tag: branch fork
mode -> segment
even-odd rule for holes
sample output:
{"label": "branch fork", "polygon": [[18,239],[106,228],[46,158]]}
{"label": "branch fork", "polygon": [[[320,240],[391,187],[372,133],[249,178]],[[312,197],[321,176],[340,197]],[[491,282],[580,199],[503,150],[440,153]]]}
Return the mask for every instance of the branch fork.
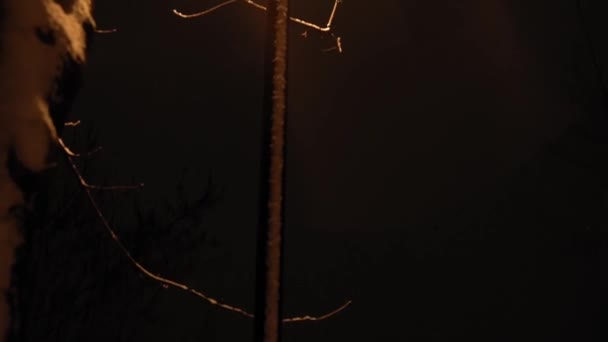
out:
{"label": "branch fork", "polygon": [[[100,150],[100,147],[88,153],[75,153],[67,146],[61,138],[57,138],[57,143],[63,151],[68,162],[75,176],[78,180],[97,216],[101,223],[121,252],[140,273],[142,275],[160,284],[164,289],[173,288],[186,292],[195,296],[212,305],[231,312],[250,318],[254,318],[254,314],[237,306],[227,304],[196,289],[174,280],[162,276],[151,271],[135,259],[120,239],[114,228],[104,214],[94,196],[92,190],[104,190],[108,191],[127,190],[142,188],[145,184],[127,185],[103,186],[93,185],[87,182],[82,173],[76,164],[75,159],[92,155]],[[343,305],[328,313],[318,316],[311,316],[309,315],[285,318],[281,319],[283,323],[291,323],[309,321],[319,321],[327,319],[339,313],[348,307],[353,302],[349,299]],[[77,126],[81,121],[64,123],[67,126]]]}
{"label": "branch fork", "polygon": [[[289,20],[310,29],[325,33],[329,33],[335,42],[335,46],[322,50],[325,52],[336,50],[339,54],[343,52],[342,42],[341,37],[335,35],[332,30],[332,26],[338,6],[343,0],[334,0],[334,4],[326,25],[320,25],[295,17],[289,17]],[[267,7],[253,0],[226,0],[226,1],[202,11],[189,14],[184,13],[175,9],[171,12],[180,17],[186,19],[190,19],[207,15],[226,6],[239,2],[243,3],[264,11],[267,11]],[[307,30],[302,35],[305,39],[307,35]]]}

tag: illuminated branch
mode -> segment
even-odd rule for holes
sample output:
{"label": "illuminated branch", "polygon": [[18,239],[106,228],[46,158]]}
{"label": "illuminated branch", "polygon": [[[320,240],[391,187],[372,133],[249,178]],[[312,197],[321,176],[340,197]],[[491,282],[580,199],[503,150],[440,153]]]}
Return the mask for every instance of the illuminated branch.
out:
{"label": "illuminated branch", "polygon": [[223,7],[242,0],[228,0],[224,2],[210,8],[206,10],[192,14],[184,14],[180,12],[175,9],[173,9],[173,13],[181,17],[186,19],[193,18],[206,15],[219,9]]}
{"label": "illuminated branch", "polygon": [[64,127],[75,127],[79,125],[80,125],[81,121],[79,120],[75,121],[66,122],[64,123]]}
{"label": "illuminated branch", "polygon": [[317,317],[307,315],[305,316],[289,318],[282,319],[283,324],[284,323],[289,323],[307,321],[319,321],[324,320],[333,316],[339,313],[344,310],[350,305],[352,304],[352,300],[348,300],[340,307],[324,315],[320,316],[315,316]]}
{"label": "illuminated branch", "polygon": [[76,153],[74,152],[65,145],[64,141],[60,138],[58,138],[58,142],[64,151],[71,157],[78,158],[89,157],[100,151],[104,147],[100,146],[97,147],[91,151],[84,153]]}
{"label": "illuminated branch", "polygon": [[[73,152],[67,147],[61,138],[58,138],[57,144],[63,149],[67,160],[75,175],[85,192],[87,197],[97,216],[108,233],[120,250],[135,268],[148,278],[159,283],[166,289],[170,287],[189,293],[205,301],[210,304],[241,315],[250,318],[254,318],[254,314],[235,306],[224,303],[196,289],[181,283],[154,273],[149,270],[135,259],[119,238],[114,229],[103,213],[99,205],[95,199],[91,190],[95,189],[110,190],[132,189],[142,187],[143,183],[138,186],[119,186],[101,187],[88,184],[75,162],[74,158],[81,156]],[[337,314],[350,305],[352,301],[348,300],[347,302],[338,308],[326,314],[318,316],[305,316],[286,318],[282,319],[282,323],[289,323],[309,321],[319,321],[327,319]]]}
{"label": "illuminated branch", "polygon": [[109,34],[117,32],[118,30],[114,28],[115,29],[95,29],[94,32],[100,34]]}
{"label": "illuminated branch", "polygon": [[[83,177],[79,177],[80,184],[85,188],[91,190],[131,190],[141,188],[145,185],[142,183],[135,185],[127,185],[105,186],[93,185],[86,182]],[[81,154],[73,152],[69,147],[67,147],[61,138],[57,138],[57,142],[66,154],[70,159],[70,161],[73,161],[73,158],[77,158],[86,157],[90,156],[100,151],[103,147],[98,147],[91,151],[87,153]]]}
{"label": "illuminated branch", "polygon": [[[342,46],[341,37],[334,35],[331,27],[339,4],[343,0],[334,0],[334,4],[326,25],[324,26],[318,25],[308,21],[295,17],[288,17],[291,21],[320,32],[331,33],[332,38],[335,40],[335,46],[331,48],[322,51],[328,51],[337,50],[340,54],[343,51]],[[181,12],[176,9],[173,9],[173,13],[181,18],[188,19],[199,17],[209,14],[225,6],[238,2],[241,2],[267,12],[267,7],[258,3],[253,0],[228,0],[203,11],[190,14],[186,14]],[[302,35],[306,38],[306,32]]]}

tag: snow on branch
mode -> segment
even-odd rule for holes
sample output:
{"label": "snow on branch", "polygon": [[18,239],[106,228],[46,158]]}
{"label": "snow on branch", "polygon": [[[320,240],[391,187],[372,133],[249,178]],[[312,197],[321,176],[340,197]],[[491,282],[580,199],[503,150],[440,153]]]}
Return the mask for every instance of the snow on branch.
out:
{"label": "snow on branch", "polygon": [[[163,288],[167,289],[170,287],[189,293],[205,301],[210,304],[241,315],[250,318],[254,318],[254,314],[239,307],[224,303],[194,288],[152,272],[135,259],[120,239],[109,221],[103,213],[99,205],[93,195],[92,190],[116,190],[133,189],[143,187],[143,183],[135,186],[113,186],[105,187],[90,185],[85,179],[75,162],[75,158],[83,155],[74,152],[65,144],[61,138],[57,138],[57,143],[64,152],[67,160],[74,173],[103,226],[122,253],[141,274],[161,284]],[[283,323],[291,323],[309,321],[319,321],[327,319],[339,313],[348,307],[353,302],[349,299],[343,305],[328,313],[318,316],[312,316],[308,315],[281,319]]]}
{"label": "snow on branch", "polygon": [[[343,52],[342,42],[341,37],[335,35],[332,30],[332,26],[339,4],[343,0],[334,0],[334,4],[326,25],[320,25],[295,17],[288,17],[291,21],[306,27],[320,32],[329,33],[335,42],[335,46],[322,51],[328,51],[337,50],[339,54]],[[267,7],[253,0],[226,0],[224,2],[202,11],[190,14],[186,14],[181,12],[176,9],[173,9],[173,13],[178,16],[185,19],[190,19],[203,16],[211,13],[223,7],[237,2],[241,2],[267,12]],[[302,34],[305,38],[307,35],[307,30]]]}
{"label": "snow on branch", "polygon": [[81,123],[80,119],[75,121],[69,121],[64,123],[64,127],[75,127],[80,125]]}
{"label": "snow on branch", "polygon": [[[84,153],[76,153],[74,152],[65,145],[64,141],[60,138],[58,138],[58,142],[62,148],[69,156],[77,158],[89,157],[95,154],[101,150],[103,150],[101,146],[97,147],[91,151]],[[64,125],[68,126],[69,123],[65,123]],[[81,121],[77,121],[78,124]],[[70,125],[74,127],[74,124]]]}
{"label": "snow on branch", "polygon": [[116,33],[118,30],[115,28],[111,29],[95,29],[94,32],[100,34],[107,34]]}

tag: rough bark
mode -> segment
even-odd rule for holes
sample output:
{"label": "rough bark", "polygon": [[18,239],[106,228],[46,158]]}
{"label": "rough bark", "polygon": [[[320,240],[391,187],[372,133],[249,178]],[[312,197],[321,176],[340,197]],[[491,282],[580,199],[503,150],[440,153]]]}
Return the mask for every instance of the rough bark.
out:
{"label": "rough bark", "polygon": [[279,342],[281,337],[281,296],[282,258],[284,182],[286,145],[285,128],[287,101],[287,70],[288,0],[273,0],[268,2],[268,22],[266,48],[266,65],[264,105],[265,120],[264,121],[261,182],[260,210],[259,225],[256,302],[255,342]]}

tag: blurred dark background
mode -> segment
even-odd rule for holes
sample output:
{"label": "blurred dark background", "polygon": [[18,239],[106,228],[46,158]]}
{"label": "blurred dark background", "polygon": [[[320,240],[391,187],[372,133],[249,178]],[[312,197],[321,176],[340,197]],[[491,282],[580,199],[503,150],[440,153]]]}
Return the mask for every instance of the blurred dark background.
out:
{"label": "blurred dark background", "polygon": [[[328,37],[309,30],[307,38],[301,37],[304,27],[291,25],[289,72],[289,111],[286,214],[285,315],[320,314],[352,299],[352,308],[327,321],[289,325],[284,331],[284,341],[450,341],[460,339],[492,341],[604,341],[608,338],[607,281],[608,107],[602,82],[608,63],[606,0],[383,0],[377,1],[343,0],[336,17],[334,31],[343,38],[344,54],[321,51],[332,44]],[[104,152],[94,162],[101,179],[113,182],[135,179],[147,185],[138,195],[144,206],[152,209],[174,195],[174,187],[184,167],[194,174],[186,192],[195,197],[209,176],[222,191],[220,200],[207,211],[202,227],[217,239],[217,250],[200,247],[192,258],[193,271],[172,274],[220,299],[252,309],[253,302],[255,242],[263,71],[264,12],[239,2],[202,18],[183,20],[170,13],[173,8],[190,13],[213,6],[217,2],[200,0],[147,1],[97,0],[95,14],[99,28],[117,28],[118,33],[95,35],[86,72],[86,82],[71,116],[95,127]],[[252,321],[210,306],[185,294],[166,289],[146,310],[153,311],[155,320],[142,320],[130,313],[115,318],[126,323],[130,341],[246,341],[252,337]],[[333,0],[291,0],[291,14],[316,23],[326,22]],[[119,337],[119,329],[106,322],[100,329]],[[121,276],[108,280],[120,284]]]}

